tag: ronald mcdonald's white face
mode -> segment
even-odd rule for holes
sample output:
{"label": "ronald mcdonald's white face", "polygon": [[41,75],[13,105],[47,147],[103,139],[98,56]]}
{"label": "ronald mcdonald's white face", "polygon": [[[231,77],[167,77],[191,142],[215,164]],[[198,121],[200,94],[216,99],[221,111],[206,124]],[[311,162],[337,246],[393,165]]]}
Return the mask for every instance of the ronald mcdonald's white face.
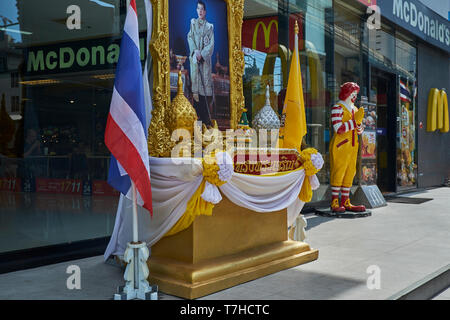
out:
{"label": "ronald mcdonald's white face", "polygon": [[355,104],[353,103],[355,102],[357,98],[358,92],[357,90],[355,90],[347,97],[348,98],[344,101],[349,105]]}
{"label": "ronald mcdonald's white face", "polygon": [[352,104],[353,103],[356,101],[358,93],[359,92],[355,90],[355,92],[354,90],[350,96],[351,100]]}

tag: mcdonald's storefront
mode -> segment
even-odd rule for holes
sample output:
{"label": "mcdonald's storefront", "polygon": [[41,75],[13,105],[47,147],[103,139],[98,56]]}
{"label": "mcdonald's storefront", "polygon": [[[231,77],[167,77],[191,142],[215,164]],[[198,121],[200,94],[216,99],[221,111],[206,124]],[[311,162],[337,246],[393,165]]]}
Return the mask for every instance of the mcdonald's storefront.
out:
{"label": "mcdonald's storefront", "polygon": [[[361,88],[358,103],[366,108],[365,131],[361,138],[362,145],[355,184],[377,184],[380,190],[386,194],[406,192],[411,190],[442,185],[450,179],[450,135],[438,127],[444,117],[446,108],[438,105],[440,100],[436,99],[435,113],[428,111],[429,92],[433,88],[450,90],[449,76],[450,26],[448,21],[416,0],[409,1],[365,0],[342,1],[338,0],[303,1],[269,1],[247,0],[245,4],[245,14],[242,35],[242,44],[246,61],[244,81],[244,90],[249,120],[264,104],[264,84],[270,84],[272,107],[279,112],[282,108],[290,53],[293,48],[293,26],[295,19],[300,23],[299,42],[308,131],[306,143],[319,150],[325,157],[326,165],[320,173],[321,189],[314,194],[314,207],[329,200],[329,175],[328,146],[332,133],[329,118],[330,108],[337,99],[340,84],[349,81],[357,82]],[[368,27],[368,22],[376,23],[376,15],[367,10],[369,5],[379,5],[379,24],[376,29]],[[436,130],[427,127],[428,113],[437,120]]]}
{"label": "mcdonald's storefront", "polygon": [[[91,1],[87,0],[12,0],[0,5],[0,100],[4,94],[0,112],[0,261],[13,261],[19,257],[29,256],[39,259],[50,252],[54,257],[77,251],[77,257],[103,253],[114,226],[118,195],[106,182],[109,153],[103,140],[126,9],[126,0]],[[245,61],[243,84],[245,103],[250,124],[254,116],[264,106],[266,85],[270,84],[270,102],[276,113],[281,113],[287,86],[289,63],[294,44],[294,23],[298,21],[300,58],[308,129],[304,143],[317,149],[324,157],[325,165],[318,175],[321,186],[314,194],[310,207],[328,204],[331,194],[329,187],[329,144],[333,133],[330,118],[331,107],[338,100],[339,86],[346,81],[357,82],[361,88],[358,103],[366,108],[365,133],[361,137],[361,155],[354,184],[376,184],[384,193],[397,193],[412,189],[440,186],[450,178],[450,133],[445,132],[444,106],[439,104],[441,95],[430,98],[430,112],[428,104],[430,89],[450,91],[450,26],[448,21],[415,0],[245,0],[242,45]],[[67,7],[76,3],[81,9],[84,28],[78,31],[67,29],[65,20]],[[146,28],[144,0],[136,0],[139,15],[140,44],[145,48]],[[369,29],[367,22],[371,16],[366,12],[369,4],[376,4],[381,8],[379,28]],[[141,51],[141,59],[145,61],[145,52]]]}

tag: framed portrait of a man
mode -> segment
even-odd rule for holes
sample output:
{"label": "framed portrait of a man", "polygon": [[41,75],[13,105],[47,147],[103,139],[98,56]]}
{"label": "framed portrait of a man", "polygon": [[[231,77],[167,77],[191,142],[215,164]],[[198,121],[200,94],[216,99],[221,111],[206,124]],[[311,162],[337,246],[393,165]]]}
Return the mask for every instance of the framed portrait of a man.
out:
{"label": "framed portrait of a man", "polygon": [[181,70],[184,94],[196,111],[199,120],[207,126],[211,126],[214,119],[221,130],[236,127],[244,106],[244,100],[242,90],[242,79],[244,64],[243,54],[241,48],[241,31],[243,11],[243,0],[166,0],[160,1],[152,0],[154,21],[152,40],[150,44],[154,61],[154,89],[156,104],[166,108],[171,104],[163,101],[165,93],[172,100],[177,93],[177,84],[178,74]]}

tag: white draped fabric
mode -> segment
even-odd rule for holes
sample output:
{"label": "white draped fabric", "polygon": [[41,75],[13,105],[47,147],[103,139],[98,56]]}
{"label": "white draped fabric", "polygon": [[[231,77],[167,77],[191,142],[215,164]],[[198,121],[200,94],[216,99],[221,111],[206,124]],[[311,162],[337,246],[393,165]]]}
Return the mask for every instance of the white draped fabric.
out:
{"label": "white draped fabric", "polygon": [[[159,240],[171,229],[184,213],[188,202],[200,185],[203,179],[202,172],[202,161],[198,159],[184,158],[186,159],[156,158],[150,157],[151,178],[153,201],[153,219],[145,209],[138,207],[139,240],[144,241],[150,247]],[[237,205],[260,213],[278,211],[287,208],[288,226],[292,226],[299,215],[304,203],[298,199],[305,177],[305,171],[302,169],[282,175],[266,176],[258,176],[233,173],[230,181],[219,187],[220,191],[231,201]],[[112,236],[104,255],[105,260],[111,255],[123,256],[127,243],[132,241],[132,202],[121,195],[117,211],[116,220]],[[316,177],[309,177],[313,191],[320,186]]]}

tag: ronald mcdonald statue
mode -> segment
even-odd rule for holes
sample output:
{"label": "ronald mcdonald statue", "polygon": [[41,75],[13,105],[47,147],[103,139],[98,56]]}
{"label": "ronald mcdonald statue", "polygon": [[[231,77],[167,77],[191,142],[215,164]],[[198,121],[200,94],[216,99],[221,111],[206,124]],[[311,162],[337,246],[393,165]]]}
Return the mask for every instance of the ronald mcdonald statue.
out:
{"label": "ronald mcdonald statue", "polygon": [[[331,120],[334,132],[330,145],[331,185],[332,191],[332,197],[331,208],[332,212],[341,213],[346,211],[357,212],[365,212],[365,206],[351,205],[349,197],[350,189],[353,184],[353,180],[356,172],[356,164],[358,153],[358,135],[362,134],[364,130],[362,123],[364,116],[364,109],[355,107],[354,103],[360,89],[356,83],[350,82],[342,84],[339,96],[339,102],[331,109]],[[339,192],[341,192],[341,201],[339,201]]]}

